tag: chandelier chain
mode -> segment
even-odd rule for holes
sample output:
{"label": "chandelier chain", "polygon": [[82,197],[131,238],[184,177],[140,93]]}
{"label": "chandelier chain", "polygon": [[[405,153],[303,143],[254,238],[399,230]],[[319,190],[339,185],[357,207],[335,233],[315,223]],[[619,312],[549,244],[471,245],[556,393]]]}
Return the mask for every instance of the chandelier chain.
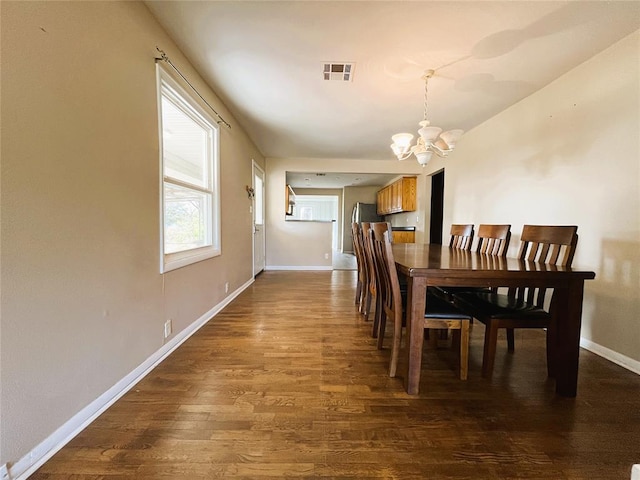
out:
{"label": "chandelier chain", "polygon": [[427,119],[427,108],[428,88],[428,78],[429,77],[425,78],[424,97],[424,105],[423,120],[426,121]]}

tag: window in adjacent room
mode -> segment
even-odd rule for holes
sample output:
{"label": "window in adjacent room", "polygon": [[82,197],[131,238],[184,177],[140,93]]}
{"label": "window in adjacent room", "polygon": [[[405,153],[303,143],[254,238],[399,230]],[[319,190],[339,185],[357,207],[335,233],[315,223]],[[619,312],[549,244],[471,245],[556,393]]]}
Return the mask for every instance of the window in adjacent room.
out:
{"label": "window in adjacent room", "polygon": [[287,221],[333,221],[333,234],[332,245],[335,251],[338,247],[338,232],[337,225],[339,206],[339,197],[336,195],[307,195],[301,194],[296,196],[296,203],[291,216],[287,217]]}
{"label": "window in adjacent room", "polygon": [[218,174],[219,168],[219,136],[217,124],[204,108],[182,89],[170,75],[158,66],[161,167],[162,178],[161,213],[161,273],[209,258],[220,254],[220,227]]}

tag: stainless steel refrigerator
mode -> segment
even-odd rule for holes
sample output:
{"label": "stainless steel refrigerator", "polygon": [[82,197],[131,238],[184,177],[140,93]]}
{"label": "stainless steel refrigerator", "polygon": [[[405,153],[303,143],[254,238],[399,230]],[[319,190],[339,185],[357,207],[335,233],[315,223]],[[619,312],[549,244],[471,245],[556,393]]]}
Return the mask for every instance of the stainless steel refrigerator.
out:
{"label": "stainless steel refrigerator", "polygon": [[381,222],[385,219],[377,214],[377,209],[376,204],[372,204],[360,202],[357,202],[354,207],[352,213],[352,222],[360,223],[363,222]]}

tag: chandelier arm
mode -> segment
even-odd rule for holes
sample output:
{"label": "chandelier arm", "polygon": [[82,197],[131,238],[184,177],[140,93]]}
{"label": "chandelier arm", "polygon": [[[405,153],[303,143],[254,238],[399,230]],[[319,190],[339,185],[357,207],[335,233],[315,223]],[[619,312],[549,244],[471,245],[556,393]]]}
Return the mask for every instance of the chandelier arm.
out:
{"label": "chandelier arm", "polygon": [[452,150],[453,149],[446,150],[442,149],[434,144],[432,143],[429,147],[435,154],[442,158],[444,158],[448,156],[448,155]]}
{"label": "chandelier arm", "polygon": [[403,161],[408,159],[412,155],[412,151],[409,151],[403,154],[398,154],[397,157],[399,161]]}

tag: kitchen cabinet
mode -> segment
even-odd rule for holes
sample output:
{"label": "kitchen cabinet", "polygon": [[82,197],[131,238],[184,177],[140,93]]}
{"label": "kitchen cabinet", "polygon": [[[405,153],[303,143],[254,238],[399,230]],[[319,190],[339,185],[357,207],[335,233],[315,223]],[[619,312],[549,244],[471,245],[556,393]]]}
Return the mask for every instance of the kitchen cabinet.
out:
{"label": "kitchen cabinet", "polygon": [[285,215],[289,216],[293,215],[293,208],[295,205],[295,193],[290,185],[285,185]]}
{"label": "kitchen cabinet", "polygon": [[415,230],[409,231],[404,230],[400,231],[396,230],[392,230],[393,243],[415,243]]}
{"label": "kitchen cabinet", "polygon": [[384,215],[396,213],[416,211],[416,193],[417,177],[402,177],[393,183],[385,187],[377,192],[377,210],[379,215]]}

